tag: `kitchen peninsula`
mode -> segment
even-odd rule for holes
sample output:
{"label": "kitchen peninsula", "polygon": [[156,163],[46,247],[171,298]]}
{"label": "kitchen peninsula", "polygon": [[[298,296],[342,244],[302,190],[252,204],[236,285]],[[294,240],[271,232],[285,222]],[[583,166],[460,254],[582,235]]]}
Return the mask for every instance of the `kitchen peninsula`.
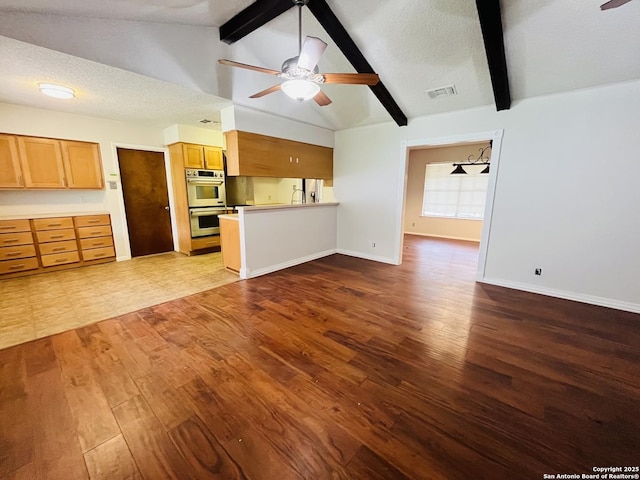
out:
{"label": "kitchen peninsula", "polygon": [[[337,202],[330,203],[284,204],[238,207],[238,214],[221,216],[222,255],[226,266],[232,270],[236,270],[243,279],[252,278],[337,253]],[[237,235],[235,231],[237,221]],[[238,243],[233,244],[235,238]]]}

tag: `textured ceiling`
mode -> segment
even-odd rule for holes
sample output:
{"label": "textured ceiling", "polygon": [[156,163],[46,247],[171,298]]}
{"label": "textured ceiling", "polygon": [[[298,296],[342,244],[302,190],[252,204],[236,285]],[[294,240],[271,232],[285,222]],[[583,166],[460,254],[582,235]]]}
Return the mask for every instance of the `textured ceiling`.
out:
{"label": "textured ceiling", "polygon": [[[406,115],[412,117],[493,104],[493,94],[474,0],[326,0]],[[636,79],[640,78],[640,0],[635,0],[617,9],[600,12],[600,0],[512,0],[501,2],[510,86],[516,109],[518,100],[540,95]],[[297,53],[297,20],[294,8],[229,47],[211,44],[212,57],[207,68],[216,69],[216,90],[208,92],[246,106],[333,129],[390,121],[390,117],[367,87],[326,85],[322,87],[334,103],[322,109],[310,101],[298,105],[279,92],[256,100],[247,99],[250,95],[280,81],[276,77],[215,64],[221,51],[230,59],[277,69],[285,59]],[[133,0],[0,0],[0,12],[22,12],[79,17],[80,21],[95,18],[217,27],[248,5],[252,1]],[[354,70],[309,11],[304,9],[303,34],[318,36],[330,44],[318,65],[322,72],[350,72]],[[4,97],[21,98],[8,89],[7,71],[18,77],[21,63],[16,60],[11,68],[2,64],[0,79]],[[455,83],[458,96],[429,100],[425,90]],[[133,97],[156,91],[156,86],[141,81],[125,83]],[[0,34],[29,41],[28,31],[9,35],[11,16],[3,15],[7,19],[5,27],[0,17]],[[157,93],[167,105],[180,105],[181,101],[167,103],[169,85],[157,84]],[[88,77],[98,68],[90,63],[85,71],[79,63],[75,66]],[[112,86],[123,80],[123,70],[114,69]],[[95,105],[98,115],[110,108],[106,100]],[[99,73],[103,79],[109,77],[109,66]]]}
{"label": "textured ceiling", "polygon": [[[126,71],[0,36],[0,102],[10,103],[87,115],[95,115],[116,120],[139,122],[164,128],[175,123],[202,126],[199,121],[206,118],[215,122],[220,122],[220,109],[230,105],[230,101]],[[37,85],[41,82],[51,82],[74,86],[76,98],[72,100],[60,100],[47,97],[39,93]]]}

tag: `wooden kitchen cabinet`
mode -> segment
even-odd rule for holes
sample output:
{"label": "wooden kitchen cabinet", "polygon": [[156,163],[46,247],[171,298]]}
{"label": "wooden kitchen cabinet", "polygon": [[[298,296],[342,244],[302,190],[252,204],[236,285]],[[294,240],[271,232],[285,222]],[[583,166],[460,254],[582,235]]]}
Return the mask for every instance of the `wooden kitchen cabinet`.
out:
{"label": "wooden kitchen cabinet", "polygon": [[184,143],[175,144],[181,146],[184,168],[204,169],[213,170],[223,170],[223,162],[222,149],[218,147]]}
{"label": "wooden kitchen cabinet", "polygon": [[0,134],[0,188],[24,188],[24,184],[20,166],[17,140],[17,136]]}
{"label": "wooden kitchen cabinet", "polygon": [[191,237],[191,222],[189,211],[185,172],[185,168],[202,168],[223,170],[222,148],[192,144],[176,143],[169,145],[169,150],[171,166],[172,185],[174,196],[176,226],[178,233],[178,251],[184,254],[189,255],[211,251],[220,245],[219,235],[195,238]]}
{"label": "wooden kitchen cabinet", "polygon": [[61,146],[58,140],[34,137],[27,137],[19,136],[18,141],[21,168],[24,178],[25,187],[30,188],[45,188],[49,189],[53,188],[62,189],[66,188]]}
{"label": "wooden kitchen cabinet", "polygon": [[115,261],[115,252],[109,214],[100,214],[49,218],[0,220],[0,278],[8,278],[108,262]]}
{"label": "wooden kitchen cabinet", "polygon": [[75,232],[73,228],[73,222],[71,217],[59,217],[53,218],[35,219],[32,221],[40,253],[40,260],[43,268],[76,263],[80,261]]}
{"label": "wooden kitchen cabinet", "polygon": [[98,144],[94,143],[61,140],[64,168],[66,175],[68,189],[104,189],[104,182],[102,170],[102,164]]}
{"label": "wooden kitchen cabinet", "polygon": [[240,237],[239,230],[239,221],[237,216],[220,217],[221,241],[221,247],[224,267],[239,274],[241,267]]}
{"label": "wooden kitchen cabinet", "polygon": [[333,178],[333,149],[326,147],[299,142],[247,132],[237,131],[225,132],[227,148],[227,174],[231,176],[258,176],[288,178],[314,178],[329,179]]}
{"label": "wooden kitchen cabinet", "polygon": [[104,189],[104,182],[99,146],[95,143],[13,135],[0,134],[0,189]]}

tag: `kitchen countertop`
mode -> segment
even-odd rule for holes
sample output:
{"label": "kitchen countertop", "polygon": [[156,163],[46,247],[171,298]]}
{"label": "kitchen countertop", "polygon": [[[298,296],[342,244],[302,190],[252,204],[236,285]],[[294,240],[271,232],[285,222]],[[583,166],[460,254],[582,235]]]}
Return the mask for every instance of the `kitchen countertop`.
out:
{"label": "kitchen countertop", "polygon": [[0,215],[0,220],[36,219],[43,218],[47,218],[68,217],[81,216],[100,215],[111,214],[107,211],[84,211],[82,212],[60,212],[52,213],[34,214],[26,213],[28,214],[4,215]]}
{"label": "kitchen countertop", "polygon": [[220,219],[233,220],[238,221],[239,217],[238,214],[225,214],[221,215],[218,215],[219,220]]}

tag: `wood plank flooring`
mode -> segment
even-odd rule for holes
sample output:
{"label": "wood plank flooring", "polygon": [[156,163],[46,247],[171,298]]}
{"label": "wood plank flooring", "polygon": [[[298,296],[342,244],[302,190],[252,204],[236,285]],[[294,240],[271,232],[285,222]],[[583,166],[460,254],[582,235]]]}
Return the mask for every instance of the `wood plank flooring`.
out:
{"label": "wood plank flooring", "polygon": [[337,255],[252,280],[235,283],[0,351],[0,479],[265,479],[541,479],[546,474],[590,474],[594,466],[634,466],[640,463],[640,315],[474,283],[477,248],[475,244],[406,236],[404,265],[393,266]]}

